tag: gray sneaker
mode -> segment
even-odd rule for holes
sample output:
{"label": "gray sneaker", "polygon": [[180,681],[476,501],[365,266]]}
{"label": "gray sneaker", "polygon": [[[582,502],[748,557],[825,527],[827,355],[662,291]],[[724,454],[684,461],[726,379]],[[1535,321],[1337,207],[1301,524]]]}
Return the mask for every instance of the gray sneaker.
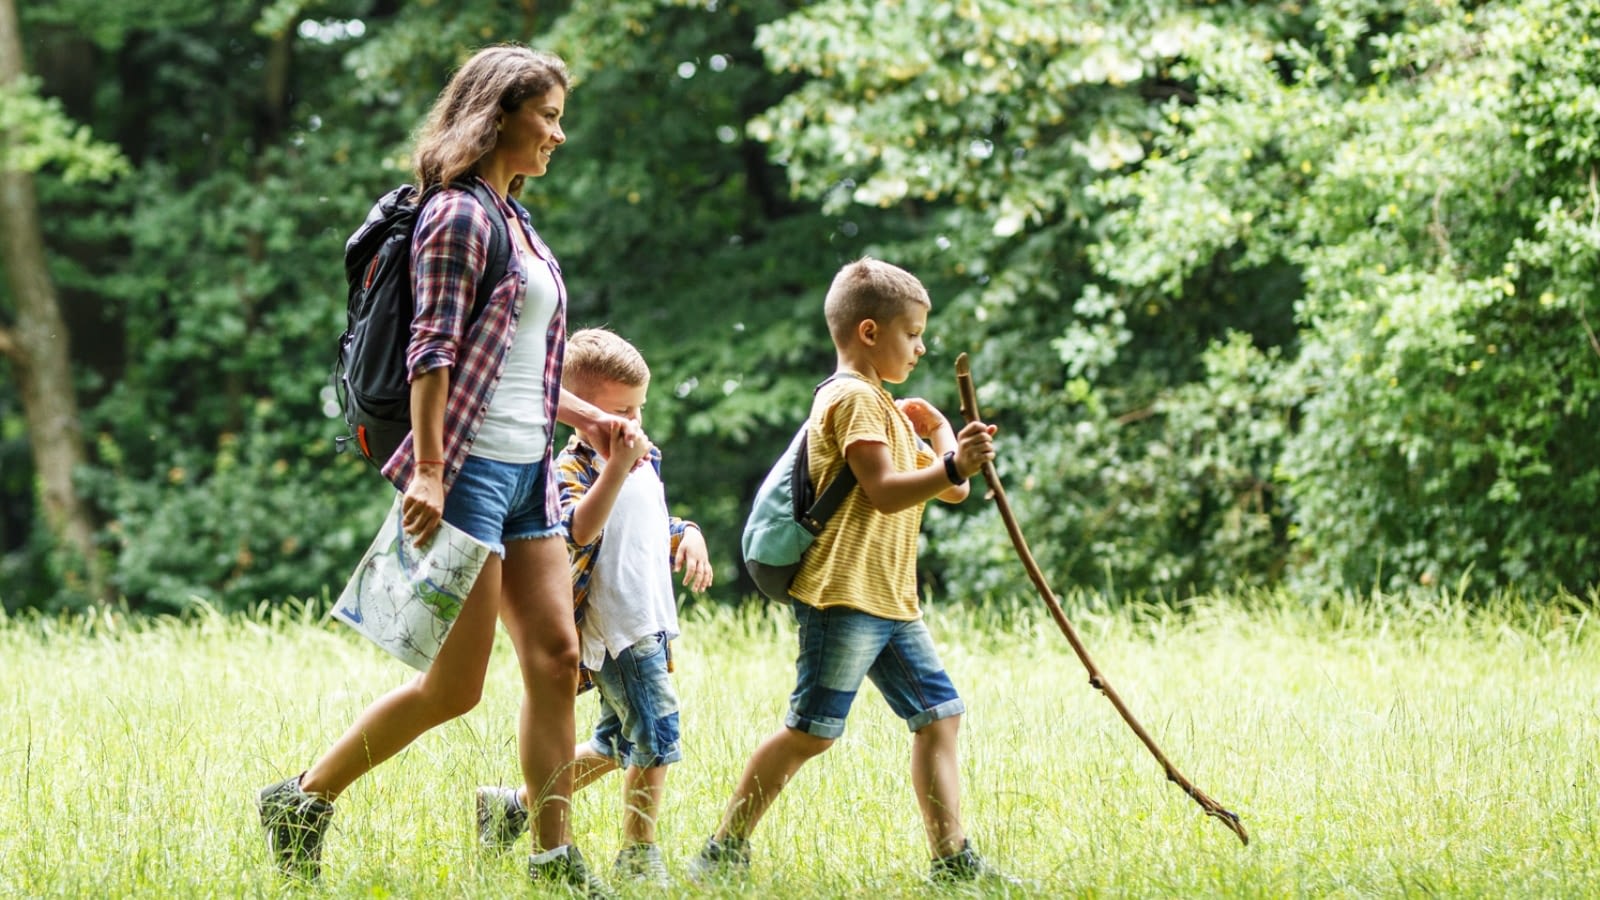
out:
{"label": "gray sneaker", "polygon": [[750,844],[748,838],[738,838],[729,836],[720,841],[714,837],[708,838],[703,848],[689,863],[688,872],[691,880],[698,884],[748,876],[750,864]]}
{"label": "gray sneaker", "polygon": [[929,879],[936,883],[949,884],[968,882],[985,882],[997,885],[1022,886],[1021,880],[995,870],[973,847],[968,839],[959,852],[932,860]]}
{"label": "gray sneaker", "polygon": [[616,875],[619,879],[660,888],[670,887],[671,880],[658,845],[651,843],[635,843],[623,847],[618,853],[614,867]]}
{"label": "gray sneaker", "polygon": [[518,787],[480,786],[476,792],[476,821],[480,844],[487,850],[502,852],[511,848],[529,829],[528,811],[518,798]]}
{"label": "gray sneaker", "polygon": [[610,900],[614,896],[601,880],[588,868],[578,848],[569,844],[549,853],[529,856],[528,869],[530,879],[539,885],[555,888],[565,888],[569,894],[594,900]]}
{"label": "gray sneaker", "polygon": [[335,809],[331,801],[304,792],[300,786],[301,775],[265,787],[258,793],[257,802],[261,823],[265,830],[269,852],[282,872],[289,876],[315,880],[320,874],[321,845]]}

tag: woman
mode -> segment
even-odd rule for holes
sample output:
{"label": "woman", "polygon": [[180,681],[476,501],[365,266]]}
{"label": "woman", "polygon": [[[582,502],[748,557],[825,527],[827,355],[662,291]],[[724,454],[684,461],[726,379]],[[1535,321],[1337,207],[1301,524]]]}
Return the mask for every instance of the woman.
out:
{"label": "woman", "polygon": [[[271,851],[285,872],[315,877],[334,801],[351,783],[431,728],[471,710],[480,699],[498,613],[516,649],[525,688],[519,731],[520,760],[526,785],[543,787],[530,810],[535,845],[529,875],[594,893],[603,891],[567,838],[578,648],[570,574],[552,469],[555,422],[565,422],[609,450],[611,442],[643,439],[632,422],[603,412],[560,388],[565,334],[565,290],[558,265],[515,200],[526,178],[543,176],[565,138],[560,124],[569,82],[564,63],[555,55],[518,46],[482,49],[459,69],[436,101],[420,133],[415,155],[418,191],[435,191],[418,215],[411,254],[416,310],[408,352],[413,430],[383,469],[403,494],[403,524],[406,532],[426,540],[444,519],[494,548],[429,671],[373,702],[338,741],[304,773],[261,790],[259,804]],[[504,216],[512,239],[511,263],[476,321],[468,320],[493,231],[490,216]],[[454,182],[481,178],[501,200],[491,210]]]}

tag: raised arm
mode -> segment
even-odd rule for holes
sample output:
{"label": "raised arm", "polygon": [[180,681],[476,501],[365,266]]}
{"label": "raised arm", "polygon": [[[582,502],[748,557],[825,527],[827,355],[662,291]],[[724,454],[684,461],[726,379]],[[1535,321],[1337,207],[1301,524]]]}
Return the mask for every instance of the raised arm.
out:
{"label": "raised arm", "polygon": [[575,501],[569,519],[569,541],[576,546],[587,546],[599,538],[609,517],[621,487],[626,480],[635,463],[649,451],[650,444],[634,422],[611,415],[608,429],[608,443],[614,449],[597,478]]}
{"label": "raised arm", "polygon": [[[966,484],[954,485],[949,478],[942,458],[913,472],[895,473],[887,445],[871,441],[857,441],[846,448],[846,459],[869,503],[877,510],[884,513],[898,512],[937,497],[952,496],[959,490],[959,498],[966,497]],[[965,479],[980,470],[984,461],[994,457],[992,440],[993,426],[972,422],[954,437],[954,462],[959,476]]]}

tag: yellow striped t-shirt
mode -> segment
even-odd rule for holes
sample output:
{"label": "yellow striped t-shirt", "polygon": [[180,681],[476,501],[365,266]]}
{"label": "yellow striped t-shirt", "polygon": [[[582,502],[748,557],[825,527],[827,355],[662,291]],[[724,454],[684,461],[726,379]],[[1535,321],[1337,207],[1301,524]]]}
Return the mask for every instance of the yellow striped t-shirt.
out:
{"label": "yellow striped t-shirt", "polygon": [[[916,580],[916,555],[923,504],[887,515],[874,509],[859,486],[851,491],[807,553],[789,589],[794,598],[818,608],[845,606],[887,619],[907,621],[920,617]],[[934,455],[918,437],[887,391],[858,378],[841,377],[823,386],[816,394],[808,423],[810,434],[810,472],[819,494],[845,466],[845,449],[858,442],[869,441],[887,445],[895,472],[910,472],[934,463]]]}

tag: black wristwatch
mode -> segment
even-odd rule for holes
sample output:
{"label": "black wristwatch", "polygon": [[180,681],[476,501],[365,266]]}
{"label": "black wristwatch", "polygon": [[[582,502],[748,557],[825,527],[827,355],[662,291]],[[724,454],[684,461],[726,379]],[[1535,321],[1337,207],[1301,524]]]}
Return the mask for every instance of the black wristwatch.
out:
{"label": "black wristwatch", "polygon": [[967,480],[965,477],[960,476],[954,460],[955,455],[954,451],[947,451],[943,456],[943,460],[946,476],[953,485],[959,486],[965,484]]}

